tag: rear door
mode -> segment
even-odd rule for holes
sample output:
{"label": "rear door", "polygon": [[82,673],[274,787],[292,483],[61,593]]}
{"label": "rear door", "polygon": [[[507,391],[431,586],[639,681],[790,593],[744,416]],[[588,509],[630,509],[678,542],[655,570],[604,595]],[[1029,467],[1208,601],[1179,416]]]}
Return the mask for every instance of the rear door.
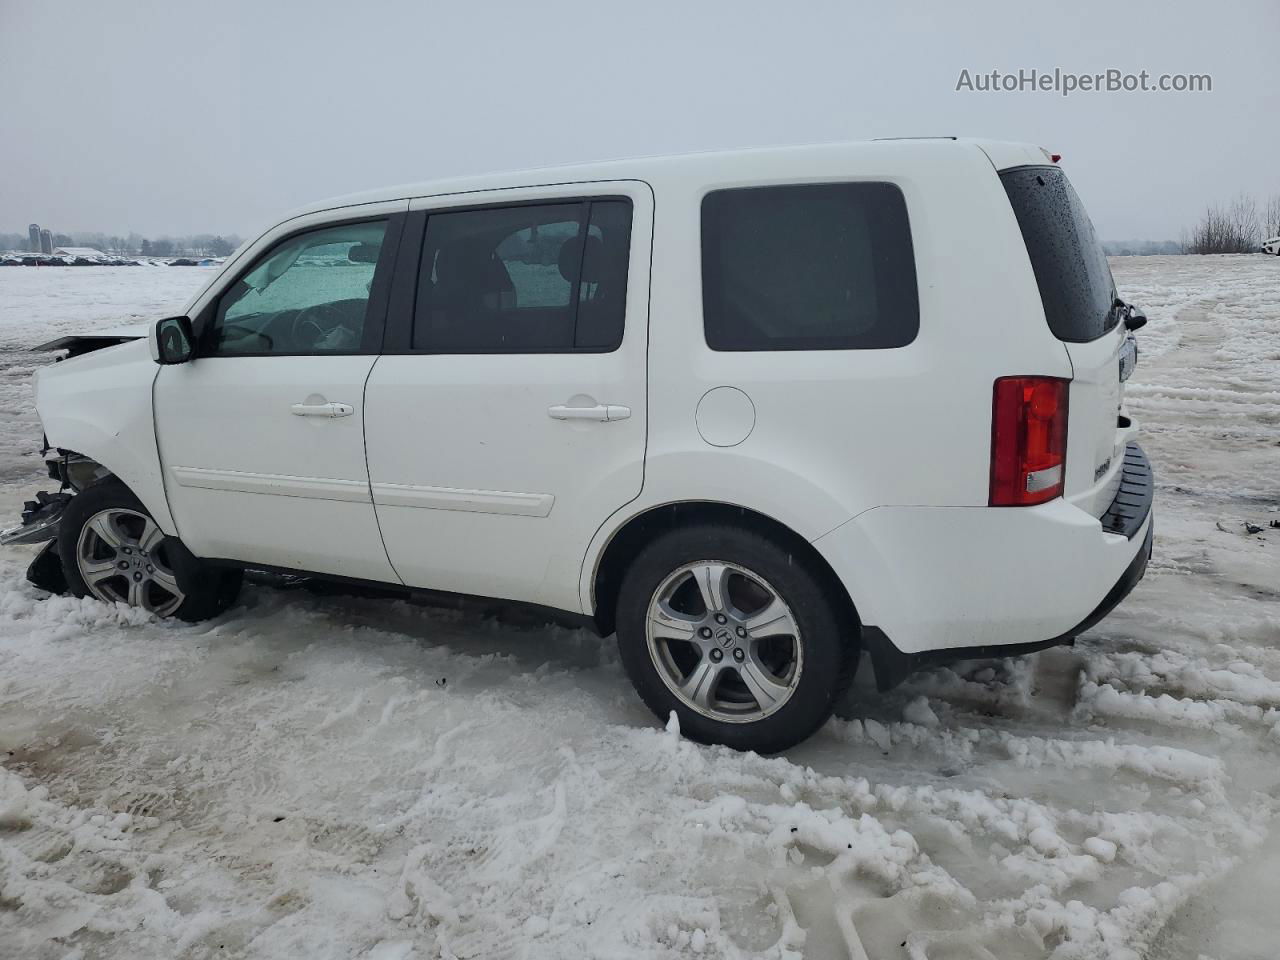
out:
{"label": "rear door", "polygon": [[1123,380],[1132,368],[1132,353],[1109,265],[1087,213],[1062,169],[1053,165],[1030,165],[1001,170],[1000,177],[1016,215],[1038,284],[1048,326],[1067,351],[1072,363],[1065,484],[1065,496],[1097,517],[1105,513],[1118,490],[1127,426],[1122,420]]}
{"label": "rear door", "polygon": [[407,203],[368,206],[354,219],[310,218],[267,238],[245,269],[200,314],[196,359],[184,364],[161,367],[154,386],[156,430],[169,505],[181,538],[196,555],[383,581],[397,581],[380,539],[370,493],[365,458],[363,389],[379,348],[396,247]]}
{"label": "rear door", "polygon": [[417,587],[522,600],[577,611],[580,567],[591,537],[610,514],[639,494],[642,485],[646,430],[646,352],[653,195],[643,182],[616,182],[527,189],[415,201],[396,274],[384,354],[374,367],[365,392],[367,451],[374,504],[389,557],[403,581]]}

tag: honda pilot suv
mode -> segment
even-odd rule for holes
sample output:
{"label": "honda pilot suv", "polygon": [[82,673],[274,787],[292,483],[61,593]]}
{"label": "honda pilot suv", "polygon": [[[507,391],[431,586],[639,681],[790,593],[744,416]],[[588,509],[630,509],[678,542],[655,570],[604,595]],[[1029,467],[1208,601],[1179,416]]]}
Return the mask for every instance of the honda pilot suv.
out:
{"label": "honda pilot suv", "polygon": [[828,718],[864,651],[883,690],[929,661],[1027,652],[1071,639],[1106,614],[1142,577],[1150,550],[1152,478],[1122,398],[1143,316],[1120,299],[1090,221],[1056,159],[1033,145],[939,139],[851,143],[612,162],[396,188],[319,204],[281,222],[233,255],[182,315],[161,319],[136,343],[126,334],[54,341],[68,356],[38,371],[35,396],[55,491],[39,495],[7,542],[48,542],[31,575],[84,595],[189,620],[218,615],[234,603],[243,569],[271,570],[537,605],[616,636],[625,669],[646,705],[696,740],[774,752],[803,740]]}

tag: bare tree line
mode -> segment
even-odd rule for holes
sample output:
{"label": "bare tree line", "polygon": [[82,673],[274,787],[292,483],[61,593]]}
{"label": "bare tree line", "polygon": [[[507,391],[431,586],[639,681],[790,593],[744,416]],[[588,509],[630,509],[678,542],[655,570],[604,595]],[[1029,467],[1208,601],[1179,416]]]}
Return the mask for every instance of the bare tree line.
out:
{"label": "bare tree line", "polygon": [[1183,239],[1183,251],[1190,254],[1220,254],[1257,252],[1263,239],[1280,235],[1280,194],[1272,195],[1261,208],[1252,196],[1242,193],[1227,204],[1208,207],[1198,224]]}

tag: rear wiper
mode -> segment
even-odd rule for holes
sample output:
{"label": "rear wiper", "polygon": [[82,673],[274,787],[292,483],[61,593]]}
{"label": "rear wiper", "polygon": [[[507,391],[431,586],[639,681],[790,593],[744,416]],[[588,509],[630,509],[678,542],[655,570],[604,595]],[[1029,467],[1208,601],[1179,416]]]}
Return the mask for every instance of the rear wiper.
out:
{"label": "rear wiper", "polygon": [[1120,311],[1120,318],[1123,319],[1126,330],[1131,331],[1137,330],[1147,323],[1147,316],[1134,305],[1126,304],[1121,298],[1115,297],[1109,315]]}
{"label": "rear wiper", "polygon": [[1106,325],[1108,330],[1117,322],[1124,317],[1124,310],[1127,308],[1125,302],[1117,296],[1113,300],[1107,314]]}

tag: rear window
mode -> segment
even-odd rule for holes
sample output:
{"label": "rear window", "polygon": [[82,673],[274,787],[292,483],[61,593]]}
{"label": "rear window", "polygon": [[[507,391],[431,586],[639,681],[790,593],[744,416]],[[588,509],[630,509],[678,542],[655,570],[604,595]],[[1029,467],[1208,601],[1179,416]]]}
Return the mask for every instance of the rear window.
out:
{"label": "rear window", "polygon": [[1089,342],[1111,330],[1119,320],[1119,310],[1115,307],[1116,291],[1109,265],[1090,220],[1080,200],[1061,168],[1036,166],[1009,169],[999,174],[1017,219],[1036,278],[1049,327],[1058,339],[1069,342]]}
{"label": "rear window", "polygon": [[893,348],[909,344],[918,333],[919,313],[914,258],[905,202],[899,188],[889,183],[835,183],[721,190],[709,193],[702,203],[702,253],[704,326],[707,345],[716,351],[759,351]]}

